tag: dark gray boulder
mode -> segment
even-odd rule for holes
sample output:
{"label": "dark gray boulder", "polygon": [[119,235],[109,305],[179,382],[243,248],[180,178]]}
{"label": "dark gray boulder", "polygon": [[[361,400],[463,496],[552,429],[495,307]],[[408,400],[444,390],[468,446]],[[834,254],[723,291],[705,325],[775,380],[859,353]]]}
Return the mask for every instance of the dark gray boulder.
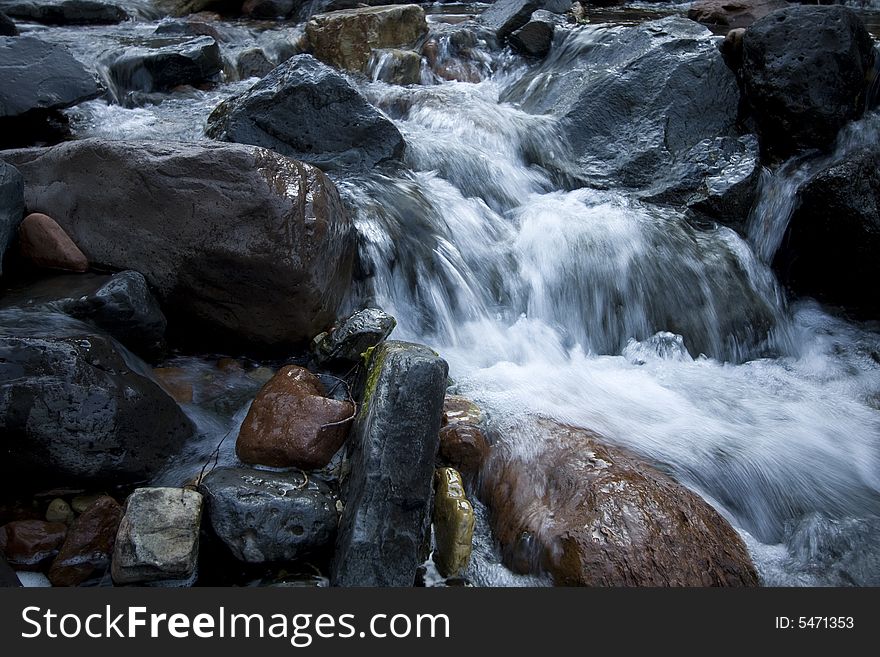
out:
{"label": "dark gray boulder", "polygon": [[349,441],[350,473],[344,487],[345,507],[340,525],[330,582],[336,586],[413,586],[417,567],[428,557],[425,548],[431,512],[432,481],[447,379],[447,363],[427,347],[390,340],[376,348],[372,354],[360,411]]}
{"label": "dark gray boulder", "polygon": [[289,17],[299,6],[303,4],[303,0],[246,0],[241,8],[242,13],[257,18],[262,18],[269,19]]}
{"label": "dark gray boulder", "polygon": [[386,339],[396,326],[396,319],[379,309],[369,308],[357,312],[343,321],[328,334],[323,333],[316,337],[313,343],[315,357],[319,364],[344,362],[349,365],[361,361],[363,354]]}
{"label": "dark gray boulder", "polygon": [[403,138],[393,123],[369,103],[343,75],[309,55],[299,55],[280,65],[244,94],[224,102],[209,117],[207,135],[216,139],[262,146],[327,170],[350,168],[370,168],[381,162],[401,157],[404,147]]}
{"label": "dark gray boulder", "polygon": [[223,63],[219,47],[215,39],[209,36],[201,36],[179,44],[172,44],[158,48],[131,47],[114,57],[109,66],[110,78],[119,90],[147,92],[168,90],[180,85],[197,84],[211,80],[222,71]]}
{"label": "dark gray boulder", "polygon": [[567,12],[571,6],[571,0],[498,0],[481,14],[478,20],[494,31],[499,40],[506,38],[514,31],[528,23],[533,13],[541,9],[560,14]]}
{"label": "dark gray boulder", "polygon": [[2,275],[3,258],[24,216],[23,178],[16,168],[0,160],[0,275]]}
{"label": "dark gray boulder", "polygon": [[245,468],[220,468],[207,475],[198,488],[205,498],[209,517],[214,531],[237,559],[250,563],[262,563],[298,560],[321,552],[332,546],[338,523],[335,497],[326,483],[300,472],[275,472]]}
{"label": "dark gray boulder", "polygon": [[245,79],[253,77],[257,77],[262,78],[273,70],[275,66],[268,58],[262,49],[258,48],[253,48],[239,52],[236,62],[236,68],[240,78]]}
{"label": "dark gray boulder", "polygon": [[26,206],[54,217],[96,267],[142,272],[173,326],[176,320],[204,340],[232,340],[256,346],[279,347],[308,341],[336,319],[337,307],[349,289],[355,249],[355,232],[334,184],[317,169],[261,148],[235,144],[82,140],[47,148],[0,152],[0,158],[14,163],[24,175]]}
{"label": "dark gray boulder", "polygon": [[0,309],[13,308],[59,312],[90,323],[107,332],[130,349],[144,356],[155,356],[162,352],[167,322],[144,277],[136,271],[124,271],[113,275],[97,274],[63,275],[55,276],[6,292],[0,299]]}
{"label": "dark gray boulder", "polygon": [[13,20],[8,17],[4,12],[0,11],[0,36],[18,36],[19,32],[17,27]]}
{"label": "dark gray boulder", "polygon": [[0,479],[5,487],[31,490],[42,485],[101,485],[139,482],[153,476],[192,434],[192,425],[176,403],[147,375],[148,367],[108,336],[90,326],[60,314],[7,310],[0,312],[0,432],[3,457],[0,461]]}
{"label": "dark gray boulder", "polygon": [[63,47],[31,37],[0,37],[0,119],[19,116],[32,111],[62,109],[98,96],[102,92],[94,76]]}
{"label": "dark gray boulder", "polygon": [[538,57],[542,57],[549,52],[552,42],[555,28],[565,20],[557,14],[544,10],[540,10],[533,13],[526,24],[510,33],[509,42],[514,48],[523,54]]}
{"label": "dark gray boulder", "polygon": [[790,220],[788,230],[774,264],[782,280],[798,293],[817,297],[826,302],[842,306],[859,316],[874,319],[880,318],[880,299],[876,293],[869,292],[880,278],[880,155],[875,150],[864,149],[820,171],[808,180],[798,192],[798,204]]}
{"label": "dark gray boulder", "polygon": [[131,17],[124,7],[118,4],[101,0],[0,0],[0,10],[13,17],[50,25],[71,25],[114,24],[119,23]]}
{"label": "dark gray boulder", "polygon": [[873,65],[874,53],[872,40],[862,20],[850,9],[842,6],[805,6],[795,5],[772,13],[754,23],[743,36],[743,60],[741,71],[745,96],[762,140],[762,149],[780,157],[788,156],[797,150],[830,146],[841,127],[862,114],[865,102],[866,75]]}

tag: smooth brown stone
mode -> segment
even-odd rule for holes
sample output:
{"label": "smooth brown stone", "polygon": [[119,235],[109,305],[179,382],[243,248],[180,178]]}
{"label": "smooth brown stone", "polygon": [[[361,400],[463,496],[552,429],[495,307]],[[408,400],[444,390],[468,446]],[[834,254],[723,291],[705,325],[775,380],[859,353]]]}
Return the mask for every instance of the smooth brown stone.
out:
{"label": "smooth brown stone", "polygon": [[89,267],[89,261],[79,248],[55,220],[45,214],[33,213],[24,218],[19,228],[20,251],[22,255],[30,260],[36,265],[45,268],[76,272],[86,272]]}
{"label": "smooth brown stone", "polygon": [[121,506],[109,496],[103,496],[96,501],[78,517],[69,531],[58,555],[49,570],[48,577],[54,586],[76,586],[95,577],[99,577],[108,570],[115,543],[116,535],[123,513]]}

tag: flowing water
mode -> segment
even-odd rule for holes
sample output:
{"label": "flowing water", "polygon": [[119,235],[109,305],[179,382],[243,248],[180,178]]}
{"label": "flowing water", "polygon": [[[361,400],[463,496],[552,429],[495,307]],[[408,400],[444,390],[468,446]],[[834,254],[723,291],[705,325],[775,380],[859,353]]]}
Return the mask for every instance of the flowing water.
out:
{"label": "flowing water", "polygon": [[[475,38],[464,55],[450,38],[453,19],[435,15],[430,23],[438,41],[439,65],[422,67],[422,85],[398,88],[367,77],[356,81],[368,99],[393,118],[408,142],[405,169],[338,181],[357,214],[363,276],[349,304],[377,304],[399,319],[395,337],[429,343],[448,360],[456,392],[472,397],[486,411],[493,433],[527,455],[535,450],[524,428],[538,414],[593,430],[641,454],[713,503],[743,535],[764,583],[772,585],[880,585],[880,336],[877,327],[850,323],[806,299],[790,306],[768,266],[784,235],[798,185],[821,163],[814,159],[792,162],[763,177],[760,199],[750,219],[748,242],[725,227],[695,228],[677,211],[645,204],[619,190],[570,189],[540,163],[566,157],[566,148],[551,117],[530,115],[498,98],[529,70],[526,62]],[[238,50],[261,46],[274,61],[297,46],[298,32],[289,26],[237,23],[223,26],[232,41],[223,47],[228,63],[224,82],[210,90],[185,90],[141,103],[115,94],[68,111],[77,137],[201,139],[206,116],[216,104],[254,82],[238,80],[232,63]],[[220,436],[234,434],[255,388],[253,380],[240,372],[190,407],[203,437],[188,448],[190,468],[212,450]],[[117,27],[52,29],[52,35],[101,73],[109,50],[151,40],[157,22],[146,19]],[[478,540],[468,579],[482,585],[543,584],[543,579],[514,576],[499,563],[482,507],[478,506]],[[844,134],[837,156],[875,137],[871,118]],[[212,377],[198,358],[176,363],[203,383]],[[166,477],[179,480],[189,462],[185,458]],[[221,461],[232,461],[231,438],[221,451]],[[453,68],[468,82],[446,80]],[[617,28],[590,25],[583,32]]]}

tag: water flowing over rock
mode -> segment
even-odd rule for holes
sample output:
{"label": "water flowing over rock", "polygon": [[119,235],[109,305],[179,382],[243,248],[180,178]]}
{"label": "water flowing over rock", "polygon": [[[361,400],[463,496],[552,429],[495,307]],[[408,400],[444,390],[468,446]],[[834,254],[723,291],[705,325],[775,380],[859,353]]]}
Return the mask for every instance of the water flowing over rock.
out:
{"label": "water flowing over rock", "polygon": [[210,80],[221,72],[223,63],[218,44],[214,38],[207,36],[202,36],[180,44],[173,44],[153,49],[140,47],[131,47],[115,57],[109,66],[109,75],[119,90],[147,92],[166,91],[180,85],[196,84]]}
{"label": "water flowing over rock", "polygon": [[38,267],[74,272],[84,272],[88,270],[89,264],[88,260],[66,233],[52,218],[44,214],[34,213],[25,217],[19,228],[19,240],[20,252],[22,256]]}
{"label": "water flowing over rock", "polygon": [[175,488],[141,488],[134,491],[127,499],[124,514],[116,538],[111,569],[114,583],[118,585],[159,582],[189,585],[195,578],[198,558],[199,534],[203,502],[202,494],[191,490]]}
{"label": "water flowing over rock", "polygon": [[77,586],[90,580],[103,577],[109,570],[117,533],[123,514],[122,508],[110,496],[102,496],[87,508],[73,524],[68,533],[57,557],[51,565],[48,576],[54,586]]}
{"label": "water flowing over rock", "polygon": [[316,337],[312,344],[314,355],[319,364],[330,364],[341,361],[349,366],[360,361],[368,351],[387,338],[396,326],[396,320],[391,316],[376,308],[369,308],[357,312],[343,321],[328,334],[324,333]]}
{"label": "water flowing over rock", "polygon": [[425,547],[430,523],[432,484],[448,367],[445,361],[424,346],[388,340],[372,352],[362,401],[349,444],[350,474],[344,484],[343,496],[345,503],[331,574],[331,584],[338,586],[413,586],[418,566],[426,559]]}
{"label": "water flowing over rock", "polygon": [[167,322],[159,306],[142,275],[131,270],[111,275],[101,274],[69,275],[53,276],[25,286],[19,286],[7,291],[0,299],[0,308],[15,308],[63,313],[77,319],[88,322],[108,333],[131,350],[148,357],[160,354],[164,347],[164,339]]}
{"label": "water flowing over rock", "polygon": [[79,25],[114,24],[129,19],[130,15],[123,6],[104,0],[1,0],[0,4],[0,10],[13,17],[53,25]]}
{"label": "water flowing over rock", "polygon": [[15,236],[24,215],[24,194],[23,178],[16,168],[0,160],[0,276],[4,272],[2,267],[5,254]]}
{"label": "water flowing over rock", "polygon": [[783,247],[774,264],[784,281],[801,294],[814,295],[827,302],[844,306],[859,315],[874,319],[880,317],[880,299],[876,293],[865,293],[865,286],[872,286],[880,277],[880,156],[874,149],[858,150],[841,162],[830,165],[812,176],[798,191],[798,204],[790,220]]}
{"label": "water flowing over rock", "polygon": [[501,545],[505,563],[518,572],[548,572],[558,586],[757,586],[758,579],[743,542],[730,525],[711,507],[698,496],[625,451],[603,444],[598,436],[586,431],[541,420],[535,429],[540,457],[529,458],[496,446],[483,472],[482,496],[491,509],[493,529]]}
{"label": "water flowing over rock", "polygon": [[714,25],[727,26],[732,29],[748,27],[757,20],[776,10],[790,6],[786,0],[698,0],[692,3],[688,11],[688,18],[703,23]]}
{"label": "water flowing over rock", "polygon": [[745,94],[762,141],[762,149],[782,157],[801,149],[828,148],[842,126],[861,115],[865,104],[866,75],[871,68],[875,57],[872,40],[861,19],[848,8],[839,6],[797,6],[775,11],[752,25],[743,36],[743,62],[741,71]]}
{"label": "water flowing over rock", "polygon": [[[352,225],[332,182],[316,169],[260,148],[240,145],[84,140],[50,148],[3,152],[0,157],[14,162],[24,174],[27,208],[52,215],[82,249],[92,263],[113,269],[130,269],[142,273],[170,318],[211,326],[218,339],[232,339],[269,347],[309,340],[336,317],[336,308],[349,287],[355,245]],[[138,235],[137,244],[130,241],[133,233]]]}
{"label": "water flowing over rock", "polygon": [[332,546],[336,533],[338,518],[333,493],[324,482],[299,472],[272,472],[243,468],[220,468],[208,474],[199,486],[207,502],[207,509],[213,529],[237,559],[250,563],[293,561],[318,554]]}
{"label": "water flowing over rock", "polygon": [[739,97],[735,76],[727,67],[709,30],[687,19],[670,17],[631,28],[584,28],[572,32],[536,70],[524,76],[502,95],[502,99],[520,104],[527,112],[557,116],[568,153],[550,152],[544,156],[545,162],[593,186],[621,185],[643,191],[647,197],[670,203],[694,203],[707,198],[704,181],[738,168],[748,147],[738,141],[736,126]]}
{"label": "water flowing over rock", "polygon": [[421,77],[421,56],[413,51],[392,48],[388,49],[373,49],[367,71],[373,81],[380,80],[387,83],[400,85],[419,84]]}
{"label": "water flowing over rock", "polygon": [[306,33],[315,57],[324,62],[338,68],[354,72],[365,72],[372,50],[376,49],[413,46],[428,30],[423,9],[417,5],[407,4],[341,10],[313,16],[306,26]]}
{"label": "water flowing over rock", "polygon": [[221,104],[209,117],[207,135],[216,139],[261,146],[328,170],[347,168],[370,168],[383,161],[400,157],[404,148],[403,138],[393,123],[367,102],[348,80],[328,66],[306,54],[292,58],[275,69],[244,94]]}
{"label": "water flowing over rock", "polygon": [[192,425],[177,405],[146,373],[149,368],[103,333],[87,325],[59,314],[7,310],[0,312],[0,422],[5,457],[0,465],[6,487],[20,486],[26,489],[46,485],[137,482],[153,476],[172,454],[176,453],[192,432]]}

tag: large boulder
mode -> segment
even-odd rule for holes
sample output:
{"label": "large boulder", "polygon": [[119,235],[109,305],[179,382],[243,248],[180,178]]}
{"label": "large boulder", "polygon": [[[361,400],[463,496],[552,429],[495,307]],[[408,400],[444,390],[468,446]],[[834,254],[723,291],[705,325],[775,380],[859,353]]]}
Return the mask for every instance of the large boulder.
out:
{"label": "large boulder", "polygon": [[349,168],[370,168],[383,161],[398,158],[403,154],[404,139],[391,121],[366,101],[357,89],[346,78],[309,55],[299,55],[278,66],[248,91],[219,105],[209,117],[207,135],[216,139],[262,146],[327,170]]}
{"label": "large boulder", "polygon": [[24,215],[24,189],[22,176],[16,168],[0,160],[0,276],[3,272],[2,267],[4,256],[15,236]]}
{"label": "large boulder", "polygon": [[162,352],[167,322],[144,277],[137,272],[125,271],[113,275],[103,274],[64,275],[54,276],[23,286],[6,291],[0,299],[0,308],[15,308],[59,312],[90,323],[110,334],[130,349],[146,356],[154,356]]}
{"label": "large boulder", "polygon": [[64,542],[48,573],[48,577],[54,586],[77,586],[85,582],[103,577],[109,570],[117,533],[123,514],[122,508],[110,496],[102,496],[86,509],[74,522],[67,534]]}
{"label": "large boulder", "polygon": [[567,12],[572,4],[571,0],[498,0],[479,16],[479,21],[494,31],[499,40],[508,37],[511,33],[527,24],[535,11],[546,10],[553,13],[561,14]]}
{"label": "large boulder", "polygon": [[408,4],[349,9],[320,14],[311,17],[305,28],[313,54],[320,60],[335,67],[355,72],[365,72],[373,49],[404,47],[411,46],[428,31],[424,10],[417,5]]}
{"label": "large boulder", "polygon": [[731,29],[748,27],[756,21],[776,10],[789,6],[789,2],[785,0],[698,0],[692,3],[688,11],[688,18],[706,24],[730,27]]}
{"label": "large boulder", "polygon": [[351,402],[327,398],[321,381],[306,369],[296,366],[285,366],[261,388],[242,424],[236,443],[236,453],[243,462],[275,467],[293,466],[305,469],[316,469],[326,466],[345,441],[348,435],[354,409]]}
{"label": "large boulder", "polygon": [[742,541],[730,525],[701,498],[628,452],[610,446],[590,432],[542,420],[537,423],[535,435],[536,444],[520,449],[496,446],[483,472],[482,496],[491,511],[491,523],[506,565],[520,573],[548,573],[559,586],[756,586],[759,580]]}
{"label": "large boulder", "polygon": [[87,483],[127,483],[141,481],[152,477],[192,434],[192,425],[177,405],[147,374],[147,367],[108,336],[87,325],[60,314],[7,310],[0,312],[0,430],[3,454],[0,467],[4,487],[34,488],[47,483],[57,486]]}
{"label": "large boulder", "polygon": [[774,264],[782,280],[799,293],[814,296],[829,303],[843,306],[860,316],[875,319],[880,318],[880,299],[877,294],[867,292],[880,278],[880,157],[875,149],[864,149],[816,173],[798,190],[798,202],[791,218],[786,236]]}
{"label": "large boulder", "polygon": [[861,19],[851,9],[840,6],[803,6],[797,5],[774,12],[753,24],[744,35],[741,73],[745,95],[762,140],[762,149],[782,158],[802,149],[825,148],[831,145],[841,127],[862,114],[865,105],[866,75],[872,68],[875,54],[872,39]]}
{"label": "large boulder", "polygon": [[33,112],[62,109],[99,96],[102,92],[94,76],[63,47],[31,37],[0,37],[0,128],[4,125],[3,120]]}
{"label": "large boulder", "polygon": [[350,472],[343,491],[345,501],[331,574],[331,584],[338,586],[413,586],[418,566],[425,561],[431,510],[432,481],[448,370],[446,362],[425,346],[389,340],[372,351],[362,401],[349,444]]}
{"label": "large boulder", "polygon": [[318,554],[332,546],[336,533],[338,518],[333,493],[324,482],[299,472],[273,472],[243,468],[222,468],[213,471],[201,482],[200,489],[207,501],[207,509],[213,530],[237,559],[250,563],[260,563],[293,561]]}
{"label": "large boulder", "polygon": [[643,191],[647,197],[669,203],[695,203],[708,197],[705,181],[714,177],[722,179],[747,156],[749,146],[738,139],[736,124],[740,94],[734,74],[728,68],[709,29],[681,17],[671,17],[630,28],[607,29],[589,37],[575,30],[560,47],[559,53],[505,91],[501,99],[518,103],[528,112],[556,116],[569,153],[539,154],[544,163],[590,185],[602,187],[620,185]]}
{"label": "large boulder", "polygon": [[50,148],[3,152],[0,157],[16,163],[25,178],[26,206],[54,216],[95,266],[141,271],[169,317],[212,327],[211,335],[267,346],[287,345],[310,339],[335,319],[337,306],[349,288],[355,247],[354,230],[333,183],[317,169],[266,150],[242,145],[82,140]]}
{"label": "large boulder", "polygon": [[108,71],[111,79],[119,90],[144,92],[166,91],[180,85],[197,84],[214,79],[223,69],[223,62],[218,44],[214,38],[209,36],[202,36],[177,44],[171,44],[157,48],[130,47],[112,58]]}
{"label": "large boulder", "polygon": [[21,19],[52,25],[69,25],[114,24],[119,23],[130,18],[129,14],[123,6],[103,0],[0,0],[0,9],[10,16]]}

